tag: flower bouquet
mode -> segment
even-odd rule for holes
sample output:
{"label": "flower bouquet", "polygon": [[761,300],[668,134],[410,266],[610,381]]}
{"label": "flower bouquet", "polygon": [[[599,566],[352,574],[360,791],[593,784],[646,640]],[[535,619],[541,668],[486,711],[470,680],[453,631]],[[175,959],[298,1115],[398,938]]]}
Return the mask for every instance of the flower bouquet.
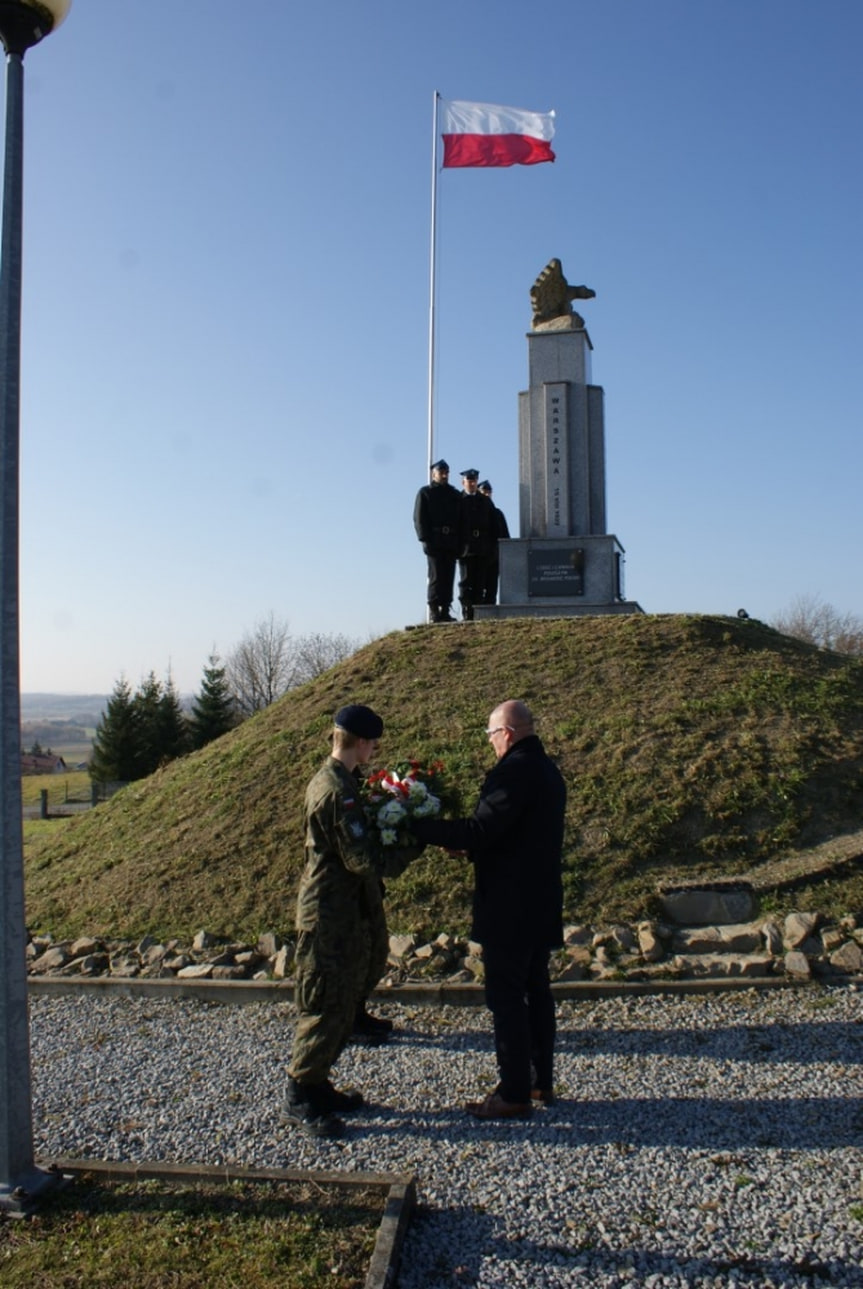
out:
{"label": "flower bouquet", "polygon": [[363,799],[368,822],[377,833],[382,846],[406,846],[415,844],[409,830],[410,819],[438,816],[441,808],[443,762],[437,761],[424,767],[419,761],[400,762],[394,769],[384,769],[371,773],[363,785]]}

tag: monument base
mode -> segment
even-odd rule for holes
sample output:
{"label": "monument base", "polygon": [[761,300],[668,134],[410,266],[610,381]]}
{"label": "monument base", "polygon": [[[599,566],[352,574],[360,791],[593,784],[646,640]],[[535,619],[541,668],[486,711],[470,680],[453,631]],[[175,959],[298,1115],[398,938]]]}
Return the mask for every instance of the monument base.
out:
{"label": "monument base", "polygon": [[542,617],[632,613],[644,612],[638,604],[625,600],[623,585],[624,549],[613,535],[589,535],[580,537],[513,539],[499,541],[500,584],[498,605],[476,605],[473,612],[476,619],[534,616]]}

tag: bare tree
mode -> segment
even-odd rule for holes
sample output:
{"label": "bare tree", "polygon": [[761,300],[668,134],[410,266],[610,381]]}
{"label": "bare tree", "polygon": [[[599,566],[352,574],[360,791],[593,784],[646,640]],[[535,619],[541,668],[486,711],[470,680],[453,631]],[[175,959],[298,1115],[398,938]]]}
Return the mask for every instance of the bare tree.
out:
{"label": "bare tree", "polygon": [[360,646],[359,640],[349,638],[342,634],[325,634],[316,632],[299,637],[295,643],[295,665],[296,675],[295,684],[303,684],[321,674],[352,655]]}
{"label": "bare tree", "polygon": [[816,595],[806,594],[798,597],[786,613],[778,615],[771,624],[782,633],[835,652],[852,656],[863,656],[863,618],[850,613],[842,613]]}
{"label": "bare tree", "polygon": [[272,611],[268,618],[260,620],[227,657],[225,670],[230,687],[235,697],[238,710],[246,717],[270,705],[296,684],[295,649],[287,621],[278,620]]}

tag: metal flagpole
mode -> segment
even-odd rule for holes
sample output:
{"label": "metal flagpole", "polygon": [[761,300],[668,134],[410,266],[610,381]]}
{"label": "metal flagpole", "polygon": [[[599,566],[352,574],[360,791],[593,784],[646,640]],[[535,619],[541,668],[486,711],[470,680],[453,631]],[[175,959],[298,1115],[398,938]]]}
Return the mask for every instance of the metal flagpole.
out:
{"label": "metal flagpole", "polygon": [[439,92],[434,91],[431,199],[430,265],[429,335],[428,342],[428,433],[426,475],[434,458],[434,388],[435,366],[435,309],[436,287],[436,217],[437,195],[437,136]]}

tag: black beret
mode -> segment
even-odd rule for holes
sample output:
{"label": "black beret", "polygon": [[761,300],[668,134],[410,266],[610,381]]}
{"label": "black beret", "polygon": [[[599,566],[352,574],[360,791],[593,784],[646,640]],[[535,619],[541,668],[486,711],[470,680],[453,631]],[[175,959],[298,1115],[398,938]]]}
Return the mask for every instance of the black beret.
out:
{"label": "black beret", "polygon": [[336,713],[334,719],[334,724],[359,738],[371,740],[380,738],[383,732],[383,721],[369,706],[350,704],[339,709]]}
{"label": "black beret", "polygon": [[474,479],[478,479],[479,475],[478,470],[474,469],[469,469],[461,471],[461,477],[473,480]]}
{"label": "black beret", "polygon": [[481,491],[485,490],[492,491],[492,486],[488,479],[480,482],[478,486]]}
{"label": "black beret", "polygon": [[432,463],[430,470],[440,470],[449,472],[450,467],[444,458]]}

